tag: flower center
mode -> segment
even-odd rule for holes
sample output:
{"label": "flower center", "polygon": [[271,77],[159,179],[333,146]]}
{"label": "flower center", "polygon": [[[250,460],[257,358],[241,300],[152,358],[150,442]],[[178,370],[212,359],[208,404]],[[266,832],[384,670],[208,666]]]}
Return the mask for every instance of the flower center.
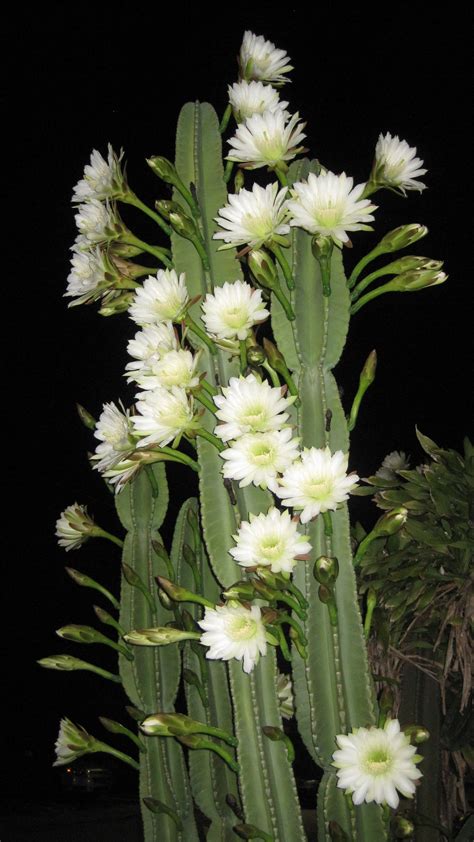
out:
{"label": "flower center", "polygon": [[363,766],[368,773],[372,775],[381,775],[388,771],[392,765],[393,759],[386,747],[380,746],[369,750],[363,762]]}
{"label": "flower center", "polygon": [[249,406],[242,415],[241,420],[243,423],[258,431],[260,427],[264,426],[267,421],[267,413],[264,406]]}
{"label": "flower center", "polygon": [[336,205],[323,208],[317,208],[316,215],[317,221],[321,226],[329,228],[334,226],[341,221],[341,212],[339,207]]}
{"label": "flower center", "polygon": [[242,226],[254,236],[263,241],[269,237],[273,232],[273,220],[269,214],[261,214],[257,215],[253,214],[247,214],[243,217]]}
{"label": "flower center", "polygon": [[250,617],[248,618],[239,616],[231,618],[228,627],[229,636],[235,641],[242,640],[249,640],[255,636],[257,629],[257,624],[255,620]]}
{"label": "flower center", "polygon": [[320,480],[315,480],[306,484],[305,488],[305,492],[307,496],[312,498],[316,500],[321,500],[326,499],[332,488],[331,483],[328,479],[324,478]]}
{"label": "flower center", "polygon": [[234,328],[240,328],[244,326],[247,320],[247,312],[241,307],[236,306],[236,307],[226,309],[223,314],[223,318],[228,326]]}
{"label": "flower center", "polygon": [[269,536],[262,541],[260,545],[260,549],[261,555],[265,558],[270,559],[274,559],[280,556],[282,551],[282,542],[278,537],[274,536]]}
{"label": "flower center", "polygon": [[267,465],[272,463],[274,459],[274,450],[270,444],[263,442],[259,442],[254,444],[250,452],[253,462],[260,465]]}

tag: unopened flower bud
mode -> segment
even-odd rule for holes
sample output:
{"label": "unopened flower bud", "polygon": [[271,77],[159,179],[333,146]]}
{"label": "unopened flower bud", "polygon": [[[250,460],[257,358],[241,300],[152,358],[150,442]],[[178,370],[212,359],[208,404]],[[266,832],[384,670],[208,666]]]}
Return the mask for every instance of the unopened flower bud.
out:
{"label": "unopened flower bud", "polygon": [[177,179],[177,174],[175,166],[167,159],[161,156],[156,156],[145,160],[156,175],[167,183],[174,184]]}
{"label": "unopened flower bud", "polygon": [[91,430],[95,430],[97,424],[97,420],[81,405],[77,402],[76,406],[79,417],[83,424],[86,428]]}
{"label": "unopened flower bud", "polygon": [[234,192],[238,194],[243,187],[245,182],[244,172],[240,167],[236,173],[234,180]]}
{"label": "unopened flower bud", "polygon": [[238,802],[236,797],[231,793],[227,793],[225,800],[230,809],[232,810],[238,819],[243,820],[244,818],[244,814]]}
{"label": "unopened flower bud", "polygon": [[263,342],[263,346],[269,363],[277,372],[282,373],[287,372],[288,370],[284,357],[274,343],[264,337]]}
{"label": "unopened flower bud", "polygon": [[156,200],[155,203],[155,207],[158,211],[165,219],[169,220],[170,214],[173,212],[182,212],[182,207],[176,202],[169,200]]}
{"label": "unopened flower bud", "polygon": [[198,235],[198,233],[194,221],[181,210],[179,212],[175,211],[170,212],[169,217],[170,224],[175,232],[187,239],[194,240]]}
{"label": "unopened flower bud", "polygon": [[105,636],[92,627],[83,625],[71,624],[56,630],[56,634],[62,638],[71,641],[90,644],[93,643],[103,642]]}
{"label": "unopened flower bud", "polygon": [[192,592],[164,577],[158,576],[155,578],[161,588],[174,602],[191,602],[200,604],[214,609],[214,604],[201,595]]}
{"label": "unopened flower bud", "polygon": [[386,266],[387,274],[401,274],[409,271],[430,270],[438,270],[442,268],[443,262],[420,256],[405,255],[399,258]]}
{"label": "unopened flower bud", "polygon": [[122,293],[112,298],[108,298],[106,302],[101,307],[99,310],[99,314],[105,317],[111,316],[126,312],[128,311],[135,298],[135,294],[131,291]]}
{"label": "unopened flower bud", "polygon": [[409,291],[417,291],[424,288],[444,283],[448,277],[446,273],[430,269],[422,269],[404,273],[394,278],[388,285],[392,291],[398,291],[402,292]]}
{"label": "unopened flower bud", "polygon": [[263,364],[266,359],[266,355],[262,347],[257,345],[252,345],[247,348],[247,360],[249,364],[255,366],[259,366]]}
{"label": "unopened flower bud", "polygon": [[409,819],[399,816],[395,816],[394,821],[395,839],[404,839],[412,837],[415,831],[414,825]]}
{"label": "unopened flower bud", "polygon": [[430,737],[430,733],[424,726],[414,725],[409,725],[403,728],[404,732],[411,742],[416,745],[425,743]]}
{"label": "unopened flower bud", "polygon": [[[315,562],[313,572],[316,579],[321,585],[332,587],[336,581],[339,573],[339,566],[338,559],[334,557],[320,556]],[[321,601],[325,601],[320,596]]]}
{"label": "unopened flower bud", "polygon": [[158,597],[161,604],[164,609],[169,610],[173,610],[173,601],[169,597],[167,593],[162,589],[158,587]]}
{"label": "unopened flower bud", "polygon": [[428,229],[426,226],[414,223],[401,226],[387,233],[382,239],[376,249],[381,253],[390,253],[407,247],[428,234]]}
{"label": "unopened flower bud", "polygon": [[406,522],[408,515],[408,511],[404,506],[400,506],[389,511],[379,518],[370,534],[375,538],[386,536],[390,536],[398,532]]}
{"label": "unopened flower bud", "polygon": [[222,597],[226,600],[238,600],[242,599],[247,600],[251,600],[255,598],[255,591],[253,585],[253,583],[245,581],[240,581],[235,583],[226,590],[222,592]]}
{"label": "unopened flower bud", "polygon": [[318,260],[330,258],[333,250],[334,243],[331,237],[325,237],[317,234],[312,240],[311,245],[314,257]]}
{"label": "unopened flower bud", "polygon": [[171,627],[158,627],[156,628],[131,630],[124,637],[125,641],[133,645],[144,646],[158,646],[167,645],[190,639],[200,639],[200,634],[182,630]]}
{"label": "unopened flower bud", "polygon": [[261,249],[249,251],[248,260],[248,264],[251,272],[261,287],[272,289],[280,285],[277,270],[275,264],[269,255]]}

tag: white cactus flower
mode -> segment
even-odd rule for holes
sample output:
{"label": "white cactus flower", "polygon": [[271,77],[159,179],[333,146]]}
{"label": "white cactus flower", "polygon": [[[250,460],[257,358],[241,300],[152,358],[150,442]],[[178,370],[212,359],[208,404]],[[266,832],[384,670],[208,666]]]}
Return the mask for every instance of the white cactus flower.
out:
{"label": "white cactus flower", "polygon": [[78,758],[90,752],[95,750],[96,740],[92,737],[80,726],[76,725],[68,719],[65,718],[61,720],[59,734],[55,746],[56,755],[57,759],[52,766],[68,765]]}
{"label": "white cactus flower", "polygon": [[358,805],[364,802],[382,804],[387,804],[395,810],[399,804],[398,790],[405,798],[412,798],[415,791],[415,781],[423,776],[415,764],[423,758],[416,754],[416,747],[411,745],[408,737],[401,731],[399,721],[388,719],[383,728],[371,727],[354,728],[350,734],[335,736],[339,749],[333,753],[333,764],[337,769],[337,786],[352,795],[353,804]]}
{"label": "white cactus flower", "polygon": [[238,280],[232,283],[225,282],[223,286],[215,288],[214,293],[208,293],[202,305],[203,314],[202,318],[208,333],[217,339],[230,340],[243,340],[247,338],[253,326],[262,322],[269,316],[269,311],[265,309],[260,290],[256,290],[245,282]]}
{"label": "white cactus flower", "polygon": [[55,534],[58,539],[59,546],[64,547],[67,552],[74,549],[78,549],[92,534],[95,524],[92,518],[88,515],[86,506],[75,503],[66,508],[60,515],[56,523],[56,530]]}
{"label": "white cactus flower", "polygon": [[383,459],[381,467],[376,472],[376,476],[389,481],[397,480],[397,471],[409,469],[409,461],[405,453],[401,451],[394,451],[390,453]]}
{"label": "white cactus flower", "polygon": [[205,657],[209,659],[229,660],[234,658],[243,662],[243,668],[246,673],[250,673],[258,662],[261,655],[265,656],[267,647],[265,628],[261,618],[261,612],[259,606],[253,606],[249,609],[239,605],[217,605],[215,609],[206,608],[204,618],[197,623],[205,631],[200,640],[202,645],[209,647]]}
{"label": "white cactus flower", "polygon": [[216,416],[223,423],[217,425],[214,431],[216,435],[224,441],[236,439],[247,433],[265,432],[270,430],[281,429],[288,418],[288,414],[285,410],[293,404],[296,398],[294,396],[284,397],[280,388],[270,386],[267,381],[261,381],[254,374],[250,374],[245,377],[230,377],[229,386],[222,388],[223,395],[217,395],[213,399],[218,409]]}
{"label": "white cactus flower", "polygon": [[220,227],[226,230],[214,233],[214,239],[222,239],[226,244],[219,249],[231,248],[235,246],[247,244],[254,249],[259,249],[262,245],[289,233],[290,227],[287,223],[288,211],[285,199],[287,194],[287,187],[280,189],[276,181],[264,188],[255,183],[251,190],[242,189],[237,193],[228,195],[229,203],[219,210],[219,215],[216,220]]}
{"label": "white cactus flower", "polygon": [[311,544],[298,532],[296,524],[291,519],[288,511],[281,512],[275,507],[271,507],[267,514],[261,513],[257,516],[250,514],[250,521],[242,521],[237,534],[233,536],[236,546],[228,551],[241,567],[250,567],[259,566],[270,567],[272,573],[284,572],[291,573],[297,562],[297,558],[311,552]]}
{"label": "white cactus flower", "polygon": [[179,322],[184,316],[189,300],[185,279],[185,273],[181,273],[179,277],[174,269],[158,269],[156,277],[148,276],[145,280],[142,287],[137,290],[132,304],[129,310],[130,317],[139,325],[144,326],[159,324],[166,321]]}
{"label": "white cactus flower", "polygon": [[228,142],[232,148],[226,159],[243,164],[247,169],[254,169],[265,166],[275,168],[295,158],[302,150],[301,142],[306,136],[302,131],[306,125],[299,121],[299,113],[294,114],[289,120],[281,109],[274,111],[267,111],[262,114],[255,114],[237,127],[235,134]]}
{"label": "white cactus flower", "polygon": [[293,198],[287,201],[292,217],[289,225],[303,228],[310,233],[332,238],[338,246],[348,241],[347,231],[371,230],[371,226],[366,224],[374,219],[372,212],[377,208],[367,199],[360,199],[366,184],[360,184],[353,187],[353,179],[344,173],[337,175],[329,171],[317,175],[310,173],[306,181],[294,183],[291,189]]}
{"label": "white cactus flower", "polygon": [[284,75],[293,69],[290,63],[291,59],[284,50],[276,48],[274,44],[260,35],[256,35],[250,31],[245,31],[240,51],[239,58],[240,73],[243,78],[248,78],[270,83],[283,84],[289,80]]}
{"label": "white cactus flower", "polygon": [[194,414],[192,398],[188,397],[185,389],[174,385],[170,390],[163,387],[157,387],[152,390],[141,393],[137,396],[136,408],[140,414],[133,416],[132,421],[136,434],[141,438],[137,446],[141,448],[151,445],[165,446],[186,432],[195,429],[198,425]]}
{"label": "white cactus flower", "polygon": [[333,455],[328,447],[321,449],[313,447],[303,450],[299,459],[289,466],[280,480],[280,484],[275,493],[282,499],[283,506],[292,507],[300,512],[300,519],[302,523],[306,523],[321,513],[338,508],[340,503],[348,499],[349,492],[356,486],[359,477],[354,474],[347,475],[348,455],[338,450]]}
{"label": "white cactus flower", "polygon": [[[151,325],[136,333],[133,339],[129,341],[127,348],[128,353],[134,359],[126,365],[126,372],[137,372],[149,371],[151,362],[158,360],[161,356],[169,351],[178,350],[179,346],[179,342],[176,334],[171,322],[167,321],[156,325]],[[128,383],[135,379],[135,373],[128,377]]]}
{"label": "white cactus flower", "polygon": [[124,412],[111,402],[103,405],[103,410],[97,423],[94,435],[101,442],[97,447],[91,461],[98,462],[93,466],[102,473],[116,464],[135,449],[135,442],[128,410]]}
{"label": "white cactus flower", "polygon": [[77,298],[69,303],[69,307],[75,306],[92,301],[101,294],[101,285],[105,285],[105,274],[106,268],[103,254],[98,246],[88,251],[81,251],[73,247],[73,256],[71,260],[71,270],[67,279],[67,289],[63,296]]}
{"label": "white cactus flower", "polygon": [[93,245],[111,240],[114,236],[112,229],[116,221],[114,213],[110,207],[96,199],[92,199],[87,203],[79,205],[75,216],[75,220],[79,233],[75,240],[78,250],[85,250],[90,249]]}
{"label": "white cactus flower", "polygon": [[259,81],[249,81],[243,80],[228,87],[228,91],[229,101],[233,109],[237,122],[240,123],[257,113],[261,114],[266,111],[273,111],[280,109],[284,112],[286,117],[290,116],[284,111],[289,103],[280,101],[279,94],[276,89]]}
{"label": "white cactus flower", "polygon": [[77,203],[87,202],[93,199],[102,200],[110,198],[123,188],[124,180],[120,165],[120,161],[123,153],[118,157],[109,143],[107,162],[98,150],[94,149],[91,154],[90,163],[85,166],[83,177],[74,187],[72,202]]}
{"label": "white cactus flower", "polygon": [[388,132],[384,137],[381,133],[376,145],[375,158],[371,179],[387,187],[397,189],[405,196],[407,190],[413,190],[422,191],[427,186],[416,178],[423,175],[428,171],[423,166],[423,161],[416,157],[417,149],[409,146],[405,140],[400,140],[398,136],[393,137]]}
{"label": "white cactus flower", "polygon": [[273,430],[265,433],[249,433],[242,436],[227,449],[221,452],[221,457],[226,460],[223,470],[224,478],[238,480],[240,487],[245,487],[252,483],[263,488],[268,488],[275,493],[278,487],[277,476],[288,468],[297,456],[299,439],[292,437],[292,428],[286,428],[280,431]]}
{"label": "white cactus flower", "polygon": [[180,386],[186,390],[191,390],[199,385],[199,375],[196,371],[199,357],[184,349],[169,350],[157,359],[149,361],[147,365],[136,372],[133,378],[143,390],[147,390],[162,387],[169,389],[175,386]]}

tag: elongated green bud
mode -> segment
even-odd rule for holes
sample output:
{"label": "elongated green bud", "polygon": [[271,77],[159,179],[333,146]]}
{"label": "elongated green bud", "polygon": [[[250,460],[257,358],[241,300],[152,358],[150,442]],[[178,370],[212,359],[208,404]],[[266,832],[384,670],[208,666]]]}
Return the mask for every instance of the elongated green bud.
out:
{"label": "elongated green bud", "polygon": [[233,811],[235,816],[240,820],[244,820],[244,814],[235,796],[231,793],[227,793],[225,800],[230,809]]}
{"label": "elongated green bud", "polygon": [[222,592],[221,596],[226,600],[238,600],[242,599],[247,600],[252,600],[256,596],[253,583],[248,581],[243,580],[235,583],[226,590]]}
{"label": "elongated green bud", "polygon": [[174,607],[173,602],[169,597],[165,591],[158,587],[158,596],[161,606],[167,610],[172,611]]}
{"label": "elongated green bud", "polygon": [[135,721],[140,722],[146,717],[146,713],[140,710],[133,706],[127,705],[125,708],[130,717]]}
{"label": "elongated green bud", "polygon": [[387,233],[376,247],[378,254],[394,252],[407,247],[424,237],[428,232],[428,227],[415,223],[401,226]]}
{"label": "elongated green bud", "polygon": [[155,156],[146,160],[147,163],[156,175],[167,183],[174,184],[178,178],[175,166],[166,158],[161,156]]}
{"label": "elongated green bud", "polygon": [[420,256],[407,255],[401,257],[384,267],[385,274],[401,274],[409,271],[430,270],[440,270],[444,262]]}
{"label": "elongated green bud", "polygon": [[272,289],[280,286],[277,269],[275,263],[267,253],[261,249],[249,251],[248,260],[248,264],[252,274],[259,284],[265,288]]}
{"label": "elongated green bud", "polygon": [[83,670],[93,672],[101,676],[117,683],[121,683],[121,679],[119,675],[113,674],[94,665],[77,658],[67,655],[53,655],[36,661],[41,666],[48,669],[53,669],[61,671],[68,671]]}
{"label": "elongated green bud", "polygon": [[191,217],[188,216],[181,211],[172,211],[169,215],[169,220],[172,227],[175,232],[186,239],[193,241],[198,237],[198,232],[195,224]]}
{"label": "elongated green bud", "polygon": [[321,584],[318,590],[318,594],[320,601],[324,603],[327,606],[331,625],[335,627],[337,626],[338,622],[337,606],[335,600],[334,593],[331,587]]}
{"label": "elongated green bud", "polygon": [[255,366],[261,366],[266,360],[266,355],[262,347],[257,345],[252,345],[249,347],[247,347],[247,360],[250,365]]}
{"label": "elongated green bud", "polygon": [[295,406],[298,406],[300,402],[298,396],[298,392],[295,384],[292,378],[284,357],[276,345],[265,337],[263,340],[263,346],[270,366],[282,376],[286,383],[290,394],[295,397]]}
{"label": "elongated green bud", "polygon": [[156,627],[157,628],[131,630],[123,637],[127,642],[133,645],[144,646],[158,646],[167,645],[190,639],[200,639],[201,634],[182,630],[171,627]]}
{"label": "elongated green bud", "polygon": [[102,316],[107,317],[116,315],[122,313],[127,312],[133,302],[135,296],[135,292],[125,292],[113,298],[108,299],[106,303],[102,305],[98,312]]}
{"label": "elongated green bud", "polygon": [[98,619],[105,625],[115,628],[118,633],[122,636],[125,632],[116,619],[108,612],[99,606],[94,605],[93,609]]}
{"label": "elongated green bud", "polygon": [[386,291],[390,286],[390,290],[403,292],[410,291],[417,291],[424,288],[444,283],[448,277],[446,273],[432,269],[415,270],[401,274],[385,285]]}
{"label": "elongated green bud", "polygon": [[190,602],[199,604],[206,607],[215,608],[214,604],[203,596],[192,592],[186,589],[164,577],[159,576],[155,577],[161,589],[175,602]]}
{"label": "elongated green bud", "polygon": [[369,588],[367,593],[366,606],[366,613],[364,621],[364,634],[367,641],[369,639],[373,615],[373,613],[377,603],[377,596],[375,591],[373,588]]}
{"label": "elongated green bud", "polygon": [[405,507],[401,506],[387,512],[378,520],[373,529],[361,542],[354,557],[354,566],[358,565],[372,542],[377,538],[389,536],[395,534],[402,528],[406,521],[408,516],[408,511]]}
{"label": "elongated green bud", "polygon": [[395,836],[396,839],[405,839],[413,837],[415,831],[415,827],[413,823],[408,819],[404,817],[399,816],[395,816],[393,821]]}
{"label": "elongated green bud", "polygon": [[293,763],[295,759],[295,752],[293,744],[290,739],[281,728],[274,726],[263,726],[262,731],[268,739],[275,742],[280,741],[284,743],[287,750],[288,759],[290,763]]}
{"label": "elongated green bud", "polygon": [[213,751],[217,754],[226,762],[230,769],[236,773],[240,771],[239,763],[236,763],[228,752],[218,744],[205,739],[197,734],[190,734],[188,735],[178,736],[177,739],[184,745],[193,750],[200,750],[200,749]]}
{"label": "elongated green bud", "polygon": [[375,349],[370,352],[366,360],[360,376],[358,389],[352,405],[348,421],[348,429],[350,433],[355,427],[361,402],[367,390],[374,380],[377,366],[377,355]]}
{"label": "elongated green bud", "polygon": [[137,735],[117,721],[109,719],[105,717],[99,717],[99,720],[105,729],[111,733],[127,736],[139,749],[142,752],[147,751],[143,743]]}
{"label": "elongated green bud", "polygon": [[77,403],[76,406],[79,417],[81,421],[86,428],[91,430],[95,430],[97,423],[97,421],[81,404]]}
{"label": "elongated green bud", "polygon": [[307,657],[307,650],[306,645],[302,642],[298,633],[293,627],[289,627],[289,634],[290,638],[296,649],[301,658],[305,660]]}
{"label": "elongated green bud", "polygon": [[185,714],[175,713],[161,713],[159,712],[147,717],[141,724],[140,728],[144,733],[150,736],[169,736],[178,737],[199,734],[207,734],[223,740],[233,747],[237,745],[238,741],[230,734],[220,729],[199,721],[193,719]]}
{"label": "elongated green bud", "polygon": [[339,566],[338,559],[335,557],[320,556],[315,562],[313,572],[316,579],[320,584],[331,588],[333,587],[339,574]]}
{"label": "elongated green bud", "polygon": [[170,807],[165,803],[157,799],[147,796],[142,799],[145,806],[152,812],[156,814],[164,814],[169,816],[175,824],[178,831],[183,832],[183,824],[178,814]]}
{"label": "elongated green bud", "polygon": [[415,724],[411,724],[403,728],[403,731],[413,744],[422,744],[426,742],[430,737],[430,733],[424,726],[420,726]]}
{"label": "elongated green bud", "polygon": [[209,702],[204,685],[196,673],[192,670],[187,668],[183,668],[183,678],[187,685],[188,684],[194,686],[199,694],[202,703],[204,707],[209,707]]}
{"label": "elongated green bud", "polygon": [[143,249],[139,246],[114,241],[109,244],[108,250],[110,258],[121,257],[127,259],[143,253]]}
{"label": "elongated green bud", "polygon": [[133,660],[133,656],[127,648],[120,644],[112,640],[91,626],[71,624],[56,630],[56,634],[62,638],[71,641],[86,644],[101,644],[109,646],[122,654],[129,660]]}
{"label": "elongated green bud", "polygon": [[169,220],[170,214],[174,212],[179,213],[183,211],[182,207],[176,202],[169,200],[156,200],[155,203],[155,207],[158,211],[165,219]]}
{"label": "elongated green bud", "polygon": [[88,587],[98,591],[108,599],[117,610],[121,607],[118,601],[109,591],[95,580],[74,568],[66,567],[65,569],[68,574],[75,583],[83,587]]}

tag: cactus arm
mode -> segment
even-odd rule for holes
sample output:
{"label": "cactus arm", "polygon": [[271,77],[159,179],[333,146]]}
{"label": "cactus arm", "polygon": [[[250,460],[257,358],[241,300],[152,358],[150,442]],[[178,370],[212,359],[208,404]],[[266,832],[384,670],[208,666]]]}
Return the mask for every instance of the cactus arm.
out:
{"label": "cactus arm", "polygon": [[[183,842],[197,839],[188,779],[182,750],[176,741],[151,737],[146,740],[146,752],[140,756],[140,790],[145,838],[146,842]],[[167,574],[151,545],[151,539],[159,537],[157,531],[163,520],[167,495],[164,466],[152,465],[160,494],[154,499],[149,479],[143,472],[116,497],[117,510],[123,526],[128,530],[123,553],[124,562],[137,572],[153,594],[156,590],[154,576]],[[120,670],[125,691],[133,705],[149,714],[162,710],[173,710],[180,677],[179,653],[175,646],[157,648],[136,648],[132,663],[120,656]],[[152,614],[149,604],[140,591],[127,583],[122,576],[120,624],[126,629],[142,628],[165,623],[168,618],[157,601],[156,613]],[[143,803],[143,797],[152,797],[167,804],[180,816],[184,830],[179,832],[171,817],[163,813],[158,814],[150,811]]]}

